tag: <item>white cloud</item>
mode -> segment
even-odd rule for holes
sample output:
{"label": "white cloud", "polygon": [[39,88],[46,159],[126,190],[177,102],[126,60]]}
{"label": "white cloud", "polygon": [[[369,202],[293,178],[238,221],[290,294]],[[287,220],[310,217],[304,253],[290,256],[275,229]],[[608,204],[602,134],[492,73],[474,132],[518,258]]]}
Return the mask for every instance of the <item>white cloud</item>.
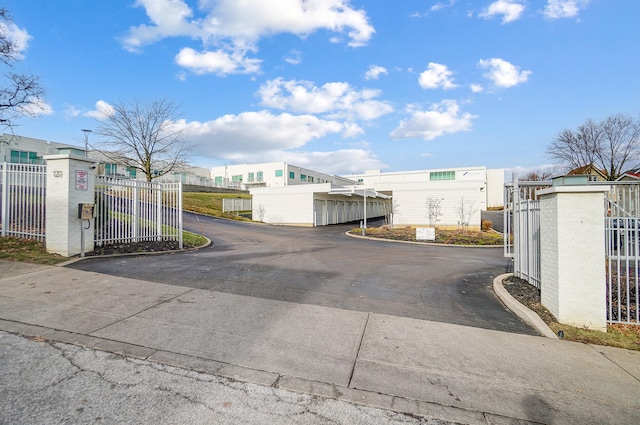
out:
{"label": "white cloud", "polygon": [[352,9],[348,0],[272,0],[267,2],[262,0],[217,0],[201,2],[201,6],[213,6],[210,14],[205,21],[204,29],[208,33],[232,38],[237,38],[254,41],[264,36],[281,33],[291,33],[301,36],[305,36],[318,30],[323,29],[339,33],[347,33],[350,40],[348,44],[352,46],[360,46],[366,44],[375,31],[368,21],[365,11]]}
{"label": "white cloud", "polygon": [[580,10],[586,8],[590,0],[547,0],[547,4],[543,12],[545,17],[551,19],[568,18],[576,16]]}
{"label": "white cloud", "polygon": [[451,89],[457,87],[457,85],[453,83],[453,77],[452,79],[453,72],[448,69],[446,65],[430,62],[426,70],[419,75],[419,82],[420,86],[425,89],[438,89],[436,88]]}
{"label": "white cloud", "polygon": [[450,0],[447,2],[440,2],[433,5],[430,9],[430,11],[438,11],[442,9],[450,7],[454,5],[456,5],[455,4],[457,0]]}
{"label": "white cloud", "polygon": [[31,116],[49,115],[53,113],[53,109],[45,100],[41,98],[30,97],[26,101],[29,102],[19,106],[18,109],[27,114]]}
{"label": "white cloud", "polygon": [[500,58],[493,58],[485,60],[479,60],[478,67],[489,70],[484,75],[487,79],[491,80],[496,87],[507,88],[514,86],[527,81],[531,71],[525,70],[521,70],[516,66]]}
{"label": "white cloud", "polygon": [[83,116],[94,118],[100,120],[104,120],[110,116],[114,114],[114,108],[108,103],[102,100],[98,100],[95,105],[95,110],[89,111],[84,113]]}
{"label": "white cloud", "polygon": [[362,149],[342,149],[337,151],[287,152],[278,152],[269,160],[276,161],[284,161],[288,163],[307,168],[322,171],[323,173],[340,175],[356,173],[372,169],[383,169],[389,167],[374,156],[371,151]]}
{"label": "white cloud", "polygon": [[201,29],[199,22],[195,20],[188,20],[193,17],[193,12],[187,4],[181,0],[136,0],[135,6],[144,7],[152,25],[143,24],[135,27],[131,27],[127,35],[121,39],[126,50],[134,52],[140,51],[142,47],[168,37],[180,36],[203,37],[204,35]]}
{"label": "white cloud", "polygon": [[458,103],[454,100],[444,100],[441,102],[433,105],[429,111],[413,110],[413,107],[408,108],[412,116],[407,120],[400,121],[400,125],[389,134],[393,139],[410,138],[420,138],[426,141],[434,139],[445,134],[451,134],[462,131],[469,131],[472,127],[472,120],[478,117],[467,113],[461,113]]}
{"label": "white cloud", "polygon": [[212,157],[227,157],[231,154],[238,153],[246,154],[251,153],[258,154],[275,150],[282,150],[299,148],[311,141],[332,134],[340,134],[346,130],[345,125],[336,121],[323,120],[311,115],[293,115],[286,113],[275,115],[265,110],[256,112],[244,112],[237,115],[226,115],[205,123],[195,122],[183,123],[197,147],[197,153]]}
{"label": "white cloud", "polygon": [[298,65],[303,62],[302,61],[302,52],[299,51],[295,49],[292,49],[289,53],[284,59],[287,63],[289,63],[293,65]]}
{"label": "white cloud", "polygon": [[261,86],[258,92],[262,105],[272,108],[291,111],[296,113],[327,114],[329,118],[343,118],[351,120],[372,120],[393,111],[392,106],[386,102],[373,100],[380,95],[380,91],[376,90],[364,89],[359,91],[352,88],[347,82],[335,82],[327,83],[319,87],[308,81],[284,80],[280,78],[274,80],[269,80]]}
{"label": "white cloud", "polygon": [[489,19],[497,15],[502,15],[502,24],[512,22],[518,20],[522,15],[525,9],[524,4],[517,0],[497,0],[487,7],[483,12],[479,14],[479,17]]}
{"label": "white cloud", "polygon": [[15,51],[13,52],[13,57],[17,60],[22,60],[24,57],[24,52],[27,50],[29,42],[32,38],[25,29],[22,29],[12,22],[0,22],[0,32],[5,36],[7,40],[14,44]]}
{"label": "white cloud", "polygon": [[346,173],[365,169],[386,167],[367,149],[355,148],[324,152],[306,152],[302,149],[309,143],[333,135],[343,135],[349,132],[359,134],[358,127],[333,121],[320,119],[310,115],[292,115],[286,113],[275,115],[267,111],[258,111],[223,116],[208,122],[188,122],[181,120],[175,124],[188,130],[193,147],[193,155],[221,159],[233,163],[253,163],[277,161],[283,161],[329,173]]}
{"label": "white cloud", "polygon": [[66,105],[64,112],[65,117],[70,118],[74,118],[79,116],[82,115],[82,111],[74,106],[72,105]]}
{"label": "white cloud", "polygon": [[470,87],[473,93],[479,93],[484,91],[484,87],[482,85],[478,84],[471,84]]}
{"label": "white cloud", "polygon": [[198,52],[190,48],[183,48],[178,54],[175,59],[179,65],[192,71],[197,74],[215,73],[220,75],[231,74],[239,74],[254,73],[259,71],[261,60],[253,58],[246,58],[246,51],[241,51],[227,52],[222,50]]}
{"label": "white cloud", "polygon": [[[246,59],[246,51],[255,49],[256,43],[263,37],[277,34],[288,33],[303,37],[322,29],[345,35],[349,38],[348,45],[355,47],[366,45],[376,30],[370,24],[365,11],[352,8],[348,0],[273,0],[269,1],[257,0],[201,0],[198,4],[198,12],[203,16],[195,17],[194,11],[186,4],[185,0],[137,0],[136,5],[145,8],[150,23],[131,27],[122,41],[124,48],[133,52],[140,51],[144,46],[168,37],[187,37],[202,41],[204,52],[197,54],[192,50],[182,49],[181,53],[188,56],[179,58],[185,61],[199,59],[203,60],[207,64],[196,68],[200,73],[208,72],[219,73],[231,68],[235,73],[241,69],[245,72],[257,72],[257,59]],[[214,45],[218,50],[210,48]]]}
{"label": "white cloud", "polygon": [[387,69],[381,66],[375,65],[370,65],[369,69],[368,70],[365,74],[365,80],[375,80],[379,79],[380,75],[384,74],[388,74],[388,73]]}
{"label": "white cloud", "polygon": [[347,123],[343,123],[344,127],[344,131],[342,133],[342,137],[345,138],[353,138],[359,135],[364,134],[364,130],[358,125],[354,123],[353,123],[345,122]]}

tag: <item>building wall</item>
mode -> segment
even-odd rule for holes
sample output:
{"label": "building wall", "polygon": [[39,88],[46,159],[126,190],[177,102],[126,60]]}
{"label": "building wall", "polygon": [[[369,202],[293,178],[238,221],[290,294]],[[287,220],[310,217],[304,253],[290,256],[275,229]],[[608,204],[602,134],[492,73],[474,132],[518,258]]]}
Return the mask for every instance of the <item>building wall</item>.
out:
{"label": "building wall", "polygon": [[267,223],[285,225],[313,226],[314,220],[313,211],[314,201],[314,191],[321,187],[322,189],[329,190],[331,184],[323,184],[321,185],[301,185],[286,187],[282,186],[278,187],[273,187],[251,188],[250,192],[252,196],[252,215],[254,220],[261,221]]}
{"label": "building wall", "polygon": [[505,178],[503,169],[490,169],[486,170],[487,182],[487,195],[486,200],[487,204],[487,208],[499,208],[504,206],[504,188]]}
{"label": "building wall", "polygon": [[[284,187],[251,188],[250,192],[253,198],[252,207],[253,219],[271,224],[309,226],[345,223],[348,222],[362,220],[364,216],[364,203],[363,197],[355,194],[351,196],[330,193],[332,189],[337,189],[330,183],[318,184],[296,185]],[[367,197],[367,218],[385,215],[391,209],[390,200],[379,197]]]}
{"label": "building wall", "polygon": [[[297,185],[316,184],[332,183],[336,186],[342,186],[355,184],[351,180],[336,176],[326,174],[282,162],[271,162],[273,163],[241,164],[213,167],[211,170],[211,178],[220,186],[237,186],[243,189],[249,189],[253,187],[277,187]],[[262,172],[262,179],[258,181],[258,173]]]}
{"label": "building wall", "polygon": [[[502,206],[503,202],[504,170],[500,169],[488,170],[484,167],[462,167],[460,168],[448,168],[425,170],[390,172],[383,172],[379,170],[369,170],[359,174],[347,175],[343,177],[355,180],[368,187],[381,191],[390,190],[395,191],[395,187],[399,188],[404,184],[414,184],[418,183],[433,184],[443,183],[457,189],[459,182],[465,182],[483,191],[484,200],[478,200],[476,205],[482,205],[483,209]],[[477,198],[475,193],[473,199]]]}
{"label": "building wall", "polygon": [[388,184],[394,187],[381,187],[380,190],[386,191],[391,189],[393,200],[393,225],[405,225],[426,226],[430,225],[429,221],[427,204],[429,199],[440,200],[441,214],[435,225],[443,227],[459,227],[461,222],[460,210],[464,208],[465,214],[464,222],[468,220],[467,225],[479,228],[481,220],[481,211],[486,208],[486,201],[482,185],[478,182],[460,182],[438,182],[406,184]]}
{"label": "building wall", "polygon": [[[27,155],[28,163],[35,163],[40,164],[44,163],[43,156],[46,155],[62,153],[59,150],[73,148],[66,144],[53,142],[5,133],[0,138],[0,162],[11,162],[11,150],[32,153],[36,155]],[[79,151],[84,152],[84,148],[77,148]],[[34,162],[33,157],[36,158]]]}

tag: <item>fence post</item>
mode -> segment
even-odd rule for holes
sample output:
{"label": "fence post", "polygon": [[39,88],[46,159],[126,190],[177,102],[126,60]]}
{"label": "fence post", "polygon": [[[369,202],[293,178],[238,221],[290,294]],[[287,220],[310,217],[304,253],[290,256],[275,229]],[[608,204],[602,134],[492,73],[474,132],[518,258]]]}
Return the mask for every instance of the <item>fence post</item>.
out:
{"label": "fence post", "polygon": [[8,164],[5,162],[1,164],[2,166],[2,176],[0,179],[1,186],[0,189],[0,223],[2,223],[2,226],[0,230],[0,236],[5,237],[8,225],[8,197],[9,193],[8,174]]}
{"label": "fence post", "polygon": [[47,166],[46,189],[46,247],[47,251],[70,257],[81,253],[81,240],[84,232],[85,251],[89,252],[94,250],[94,220],[82,220],[78,218],[78,205],[82,203],[95,204],[95,173],[92,166],[96,161],[89,158],[66,154],[44,155]]}
{"label": "fence post", "polygon": [[158,183],[156,192],[157,196],[155,201],[156,203],[156,230],[157,236],[156,240],[162,240],[163,232],[163,204],[162,200],[164,187],[164,183]]}
{"label": "fence post", "polygon": [[521,236],[519,218],[520,196],[520,192],[518,184],[518,176],[517,172],[514,172],[512,177],[513,189],[512,200],[512,234],[513,242],[512,249],[514,265],[513,268],[516,277],[520,277],[519,273],[520,271],[520,264]]}
{"label": "fence post", "polygon": [[183,187],[182,182],[179,182],[178,187],[177,203],[178,207],[177,213],[178,215],[178,225],[179,247],[181,249],[183,249],[183,216],[182,212],[183,210],[183,201],[182,197],[183,191]]}
{"label": "fence post", "polygon": [[565,176],[554,179],[552,187],[537,191],[540,197],[541,273],[541,302],[557,319],[560,323],[602,331],[606,331],[606,293],[604,212],[603,207],[604,193],[610,190],[609,186],[589,186],[586,178],[580,182],[565,182]]}
{"label": "fence post", "polygon": [[132,223],[132,242],[138,242],[139,234],[139,210],[140,204],[139,200],[140,192],[140,186],[141,186],[137,180],[134,180],[133,183],[132,206],[132,213],[131,217]]}

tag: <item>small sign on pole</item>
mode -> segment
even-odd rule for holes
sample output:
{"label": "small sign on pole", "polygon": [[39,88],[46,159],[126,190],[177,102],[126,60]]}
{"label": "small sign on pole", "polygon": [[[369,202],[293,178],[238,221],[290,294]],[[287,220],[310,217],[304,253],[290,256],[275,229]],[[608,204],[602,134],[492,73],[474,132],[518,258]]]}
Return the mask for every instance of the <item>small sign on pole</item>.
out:
{"label": "small sign on pole", "polygon": [[429,227],[431,228],[416,228],[416,240],[420,240],[435,241],[435,228]]}

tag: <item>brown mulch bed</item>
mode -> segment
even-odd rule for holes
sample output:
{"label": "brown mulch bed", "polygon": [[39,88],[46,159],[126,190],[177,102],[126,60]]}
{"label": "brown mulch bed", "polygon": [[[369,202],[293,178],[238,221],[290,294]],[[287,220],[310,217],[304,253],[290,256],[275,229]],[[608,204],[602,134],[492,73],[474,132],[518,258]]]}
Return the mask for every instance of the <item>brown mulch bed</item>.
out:
{"label": "brown mulch bed", "polygon": [[553,315],[541,303],[540,290],[530,284],[525,280],[512,276],[503,280],[503,286],[516,300],[536,313],[547,324],[557,321]]}
{"label": "brown mulch bed", "polygon": [[133,243],[126,243],[107,244],[100,246],[96,246],[92,252],[87,252],[85,256],[98,256],[120,254],[145,253],[153,252],[174,251],[178,251],[180,250],[178,241],[168,240],[170,241],[144,241]]}

